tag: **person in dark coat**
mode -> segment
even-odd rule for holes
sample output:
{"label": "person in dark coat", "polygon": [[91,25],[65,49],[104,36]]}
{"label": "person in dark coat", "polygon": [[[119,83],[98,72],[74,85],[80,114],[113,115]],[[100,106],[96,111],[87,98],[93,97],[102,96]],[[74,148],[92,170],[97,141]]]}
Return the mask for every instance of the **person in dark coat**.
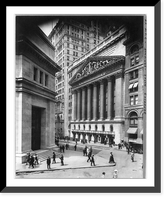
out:
{"label": "person in dark coat", "polygon": [[68,150],[68,146],[67,142],[65,146],[66,150]]}
{"label": "person in dark coat", "polygon": [[51,158],[49,156],[47,159],[47,169],[51,169],[50,165],[51,163]]}
{"label": "person in dark coat", "polygon": [[92,155],[90,161],[91,163],[91,167],[93,163],[94,167],[95,165],[94,155]]}
{"label": "person in dark coat", "polygon": [[60,157],[61,162],[61,166],[65,165],[64,164],[64,158],[63,153]]}
{"label": "person in dark coat", "polygon": [[38,159],[38,155],[36,153],[34,158],[35,160],[35,164],[38,165],[39,164]]}
{"label": "person in dark coat", "polygon": [[53,158],[52,156],[53,159],[52,164],[56,163],[56,155],[54,151],[53,153]]}
{"label": "person in dark coat", "polygon": [[77,145],[75,144],[74,149],[76,152],[77,146]]}
{"label": "person in dark coat", "polygon": [[110,154],[109,163],[115,163],[112,151]]}
{"label": "person in dark coat", "polygon": [[30,153],[28,151],[26,158],[26,165],[28,165],[30,160]]}
{"label": "person in dark coat", "polygon": [[87,162],[91,161],[91,151],[89,151],[88,154],[88,158]]}
{"label": "person in dark coat", "polygon": [[62,150],[64,154],[65,148],[65,147],[66,146],[62,145]]}
{"label": "person in dark coat", "polygon": [[33,169],[34,167],[34,157],[35,156],[31,155],[30,161],[30,165]]}

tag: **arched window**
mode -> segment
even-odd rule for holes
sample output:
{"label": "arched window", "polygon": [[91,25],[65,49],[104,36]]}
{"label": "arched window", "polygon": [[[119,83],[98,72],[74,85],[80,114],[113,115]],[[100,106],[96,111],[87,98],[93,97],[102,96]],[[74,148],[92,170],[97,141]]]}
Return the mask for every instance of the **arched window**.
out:
{"label": "arched window", "polygon": [[110,132],[113,132],[113,125],[110,125]]}
{"label": "arched window", "polygon": [[133,45],[130,50],[130,53],[133,54],[137,52],[139,52],[139,46],[137,45]]}
{"label": "arched window", "polygon": [[106,126],[102,125],[102,131],[105,131],[105,127]]}
{"label": "arched window", "polygon": [[137,113],[133,111],[133,112],[130,113],[129,118],[130,126],[132,126],[137,127],[138,125],[138,117]]}
{"label": "arched window", "polygon": [[139,62],[139,46],[137,45],[133,45],[130,50],[130,54],[131,58],[130,59],[130,66],[132,67],[138,64]]}

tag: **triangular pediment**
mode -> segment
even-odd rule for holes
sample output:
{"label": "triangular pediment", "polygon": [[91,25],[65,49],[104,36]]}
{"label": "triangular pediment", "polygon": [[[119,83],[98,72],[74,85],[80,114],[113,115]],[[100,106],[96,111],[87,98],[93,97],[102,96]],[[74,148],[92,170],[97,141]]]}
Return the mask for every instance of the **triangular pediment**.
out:
{"label": "triangular pediment", "polygon": [[102,56],[90,57],[83,63],[81,65],[70,81],[69,84],[72,84],[80,80],[97,72],[118,62],[119,61],[124,61],[125,58],[126,57],[117,55],[118,56]]}

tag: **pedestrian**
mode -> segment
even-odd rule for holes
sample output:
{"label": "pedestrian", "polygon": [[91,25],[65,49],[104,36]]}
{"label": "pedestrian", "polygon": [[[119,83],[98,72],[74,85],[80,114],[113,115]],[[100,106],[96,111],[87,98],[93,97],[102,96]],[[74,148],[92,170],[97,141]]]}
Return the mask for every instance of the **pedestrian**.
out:
{"label": "pedestrian", "polygon": [[113,154],[111,151],[110,154],[109,163],[115,163],[114,159]]}
{"label": "pedestrian", "polygon": [[53,159],[52,164],[56,163],[56,155],[54,151],[53,153],[53,158],[52,156]]}
{"label": "pedestrian", "polygon": [[67,142],[65,146],[66,150],[68,150],[68,146]]}
{"label": "pedestrian", "polygon": [[64,164],[64,157],[62,153],[60,157],[61,162],[61,166],[65,165]]}
{"label": "pedestrian", "polygon": [[59,146],[60,150],[60,153],[62,153],[62,145]]}
{"label": "pedestrian", "polygon": [[65,147],[66,146],[62,145],[62,151],[64,154]]}
{"label": "pedestrian", "polygon": [[35,160],[35,164],[38,165],[39,164],[38,159],[38,155],[36,153],[34,159]]}
{"label": "pedestrian", "polygon": [[116,179],[118,178],[118,173],[117,169],[115,169],[113,174],[113,178]]}
{"label": "pedestrian", "polygon": [[30,152],[28,152],[26,158],[26,165],[28,165],[30,160]]}
{"label": "pedestrian", "polygon": [[47,161],[47,169],[51,169],[50,164],[51,164],[51,160],[50,156],[48,156]]}
{"label": "pedestrian", "polygon": [[88,155],[87,153],[88,158],[87,162],[91,161],[91,151],[89,151]]}
{"label": "pedestrian", "polygon": [[87,155],[86,154],[86,148],[84,146],[83,151],[83,156]]}
{"label": "pedestrian", "polygon": [[131,153],[131,159],[133,163],[134,161],[134,152]]}
{"label": "pedestrian", "polygon": [[94,167],[95,165],[94,155],[92,155],[90,161],[91,163],[91,167],[93,163]]}
{"label": "pedestrian", "polygon": [[105,172],[102,172],[102,176],[100,177],[105,178]]}
{"label": "pedestrian", "polygon": [[129,155],[130,150],[129,145],[127,148],[127,152]]}
{"label": "pedestrian", "polygon": [[77,146],[77,145],[75,144],[74,149],[76,152]]}
{"label": "pedestrian", "polygon": [[34,167],[34,157],[35,156],[31,155],[30,161],[30,165],[33,169]]}

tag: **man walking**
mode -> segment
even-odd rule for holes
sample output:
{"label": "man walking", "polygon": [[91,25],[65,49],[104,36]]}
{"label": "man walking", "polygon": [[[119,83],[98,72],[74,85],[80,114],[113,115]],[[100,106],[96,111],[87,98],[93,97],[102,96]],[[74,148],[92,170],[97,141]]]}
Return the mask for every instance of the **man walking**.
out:
{"label": "man walking", "polygon": [[90,162],[91,160],[91,167],[93,163],[94,167],[95,165],[94,154],[93,156],[92,154],[91,158]]}
{"label": "man walking", "polygon": [[61,166],[65,165],[64,164],[64,157],[62,153],[60,157],[61,162]]}
{"label": "man walking", "polygon": [[134,161],[134,152],[131,153],[131,159],[133,163]]}
{"label": "man walking", "polygon": [[51,160],[49,156],[47,159],[47,169],[51,169],[51,166],[50,168]]}
{"label": "man walking", "polygon": [[89,151],[88,154],[88,158],[87,162],[91,161],[91,151]]}
{"label": "man walking", "polygon": [[53,153],[53,159],[52,164],[56,163],[56,155],[54,151]]}

